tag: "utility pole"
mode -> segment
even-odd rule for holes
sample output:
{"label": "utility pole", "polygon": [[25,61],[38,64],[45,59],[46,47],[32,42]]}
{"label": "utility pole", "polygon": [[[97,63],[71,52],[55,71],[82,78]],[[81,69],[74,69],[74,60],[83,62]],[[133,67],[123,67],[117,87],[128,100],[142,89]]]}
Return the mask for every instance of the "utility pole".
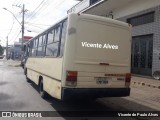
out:
{"label": "utility pole", "polygon": [[[21,13],[22,11],[22,23],[20,23],[16,17],[11,11],[6,8],[2,8],[5,10],[6,10],[12,14],[13,16],[21,26],[22,31],[21,29],[22,32],[22,36],[21,47],[22,48],[21,51],[21,63],[22,61],[23,57],[22,59],[23,52],[23,48],[24,36],[24,18],[26,10],[25,11],[25,6],[23,3],[22,9]],[[7,42],[6,49],[7,47],[6,51],[6,55],[8,55],[8,35],[7,37]],[[21,6],[17,6],[15,7],[19,7]],[[14,5],[13,4],[13,6],[14,6]]]}
{"label": "utility pole", "polygon": [[[23,47],[24,34],[24,19],[25,9],[25,5],[23,3],[22,12],[22,44],[21,42],[22,46]],[[23,51],[23,50],[22,49],[22,51]]]}
{"label": "utility pole", "polygon": [[8,61],[8,36],[5,38],[7,39],[6,46],[6,58]]}
{"label": "utility pole", "polygon": [[21,48],[22,46],[21,51],[21,64],[23,60],[23,55],[24,51],[23,50],[24,36],[24,21],[25,9],[25,5],[23,3],[22,12],[22,37]]}

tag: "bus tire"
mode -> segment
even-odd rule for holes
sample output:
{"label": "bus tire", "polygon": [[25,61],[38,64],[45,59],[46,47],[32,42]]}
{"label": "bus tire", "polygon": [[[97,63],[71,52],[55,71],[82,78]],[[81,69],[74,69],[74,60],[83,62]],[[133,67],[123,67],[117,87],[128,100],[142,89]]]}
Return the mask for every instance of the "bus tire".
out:
{"label": "bus tire", "polygon": [[43,80],[40,80],[39,83],[39,90],[40,96],[44,99],[48,98],[48,95],[46,91],[44,91],[43,82]]}

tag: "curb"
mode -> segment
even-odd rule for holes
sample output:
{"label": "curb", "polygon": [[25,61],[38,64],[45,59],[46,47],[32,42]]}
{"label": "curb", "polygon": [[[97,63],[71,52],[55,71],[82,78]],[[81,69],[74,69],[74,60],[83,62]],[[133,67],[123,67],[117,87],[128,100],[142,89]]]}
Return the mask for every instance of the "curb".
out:
{"label": "curb", "polygon": [[159,86],[152,84],[141,82],[132,82],[133,85],[137,84],[138,85],[145,86],[153,88],[157,88],[160,89],[160,86]]}
{"label": "curb", "polygon": [[18,62],[12,61],[5,61],[5,64],[10,67],[20,67],[22,65]]}
{"label": "curb", "polygon": [[9,65],[7,66],[16,67],[20,67],[22,65]]}

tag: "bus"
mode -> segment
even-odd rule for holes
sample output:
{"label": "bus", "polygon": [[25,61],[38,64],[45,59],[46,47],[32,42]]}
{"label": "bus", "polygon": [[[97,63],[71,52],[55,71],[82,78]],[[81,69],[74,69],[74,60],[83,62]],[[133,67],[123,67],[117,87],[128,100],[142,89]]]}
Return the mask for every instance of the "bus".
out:
{"label": "bus", "polygon": [[46,98],[48,94],[55,98],[63,101],[72,99],[76,98],[81,99],[93,99],[105,97],[124,97],[130,95],[130,87],[131,75],[130,71],[131,59],[131,27],[129,24],[108,18],[93,15],[70,13],[68,17],[60,21],[40,34],[33,38],[27,43],[27,47],[28,55],[25,66],[25,72],[26,78],[28,82],[32,81],[38,86],[40,94],[42,98]]}

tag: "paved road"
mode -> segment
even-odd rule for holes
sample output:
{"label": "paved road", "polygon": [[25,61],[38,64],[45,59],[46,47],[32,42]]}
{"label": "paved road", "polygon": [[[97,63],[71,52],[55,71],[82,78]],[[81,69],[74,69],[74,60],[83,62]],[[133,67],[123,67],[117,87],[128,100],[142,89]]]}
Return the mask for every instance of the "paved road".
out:
{"label": "paved road", "polygon": [[[152,89],[145,87],[134,86],[132,87],[131,96],[126,98],[105,98],[96,100],[95,102],[87,103],[78,102],[70,103],[61,102],[57,100],[52,98],[47,100],[43,100],[40,96],[37,90],[37,87],[32,83],[28,84],[25,80],[25,77],[23,73],[23,69],[19,67],[13,67],[5,65],[3,61],[0,61],[0,111],[70,111],[83,110],[81,111],[88,110],[97,110],[112,111],[112,110],[116,111],[123,110],[128,111],[135,110],[133,111],[142,110],[150,110],[155,111],[160,110],[159,98],[160,98],[158,89]],[[62,120],[67,119],[65,120],[69,120],[72,119],[64,116],[63,117],[51,118],[34,118],[38,120],[40,119],[49,120],[55,119]],[[81,117],[75,119],[80,120],[95,120],[100,119],[105,120],[107,119],[102,117],[100,118],[91,118]],[[128,118],[107,118],[113,120],[117,119],[128,120]],[[140,118],[130,118],[131,120],[135,120]],[[23,118],[26,119],[32,119],[30,118]],[[16,117],[15,120],[19,120]],[[1,117],[0,120],[2,119],[3,120]]]}

